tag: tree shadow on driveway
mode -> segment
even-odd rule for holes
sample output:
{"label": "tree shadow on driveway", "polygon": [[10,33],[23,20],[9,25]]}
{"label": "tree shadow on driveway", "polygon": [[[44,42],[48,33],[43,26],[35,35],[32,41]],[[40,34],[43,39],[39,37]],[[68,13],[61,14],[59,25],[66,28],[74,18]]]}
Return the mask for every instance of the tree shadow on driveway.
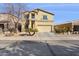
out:
{"label": "tree shadow on driveway", "polygon": [[57,45],[50,45],[51,48],[51,52],[55,55],[53,56],[79,56],[79,45],[78,47],[72,46],[69,47]]}
{"label": "tree shadow on driveway", "polygon": [[48,43],[33,41],[28,41],[22,40],[24,41],[20,41],[16,42],[2,50],[0,50],[0,56],[79,56],[79,46],[72,46],[68,47],[59,45],[49,45]]}
{"label": "tree shadow on driveway", "polygon": [[0,55],[3,56],[51,56],[52,55],[47,47],[45,43],[40,42],[28,41],[20,41],[16,42],[11,45],[7,47],[3,50],[0,50]]}

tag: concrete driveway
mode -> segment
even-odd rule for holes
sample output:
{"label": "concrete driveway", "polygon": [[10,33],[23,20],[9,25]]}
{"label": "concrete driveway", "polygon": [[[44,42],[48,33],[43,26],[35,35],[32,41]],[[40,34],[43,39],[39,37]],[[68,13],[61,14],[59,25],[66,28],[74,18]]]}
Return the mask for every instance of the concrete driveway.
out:
{"label": "concrete driveway", "polygon": [[51,51],[54,56],[79,56],[79,40],[54,40],[50,41],[47,41],[49,45],[49,47]]}

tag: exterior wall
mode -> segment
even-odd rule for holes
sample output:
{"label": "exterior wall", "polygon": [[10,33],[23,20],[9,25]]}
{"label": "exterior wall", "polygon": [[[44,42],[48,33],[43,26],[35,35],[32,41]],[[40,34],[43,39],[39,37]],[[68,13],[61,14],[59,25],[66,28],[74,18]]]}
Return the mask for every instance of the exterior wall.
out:
{"label": "exterior wall", "polygon": [[[43,32],[48,31],[46,32],[54,31],[53,25],[54,27],[53,20],[53,15],[40,11],[39,10],[38,15],[36,15],[36,27],[39,31],[39,32],[43,31],[41,32],[45,31]],[[45,15],[49,18],[47,20],[43,20],[43,15]],[[52,29],[51,31],[51,27],[52,25]]]}
{"label": "exterior wall", "polygon": [[79,25],[79,20],[75,21],[72,21],[72,24],[75,25]]}
{"label": "exterior wall", "polygon": [[51,21],[36,21],[37,23],[37,25],[54,25],[52,23],[54,22]]}
{"label": "exterior wall", "polygon": [[47,21],[53,21],[54,18],[53,15],[47,13],[42,11],[38,11],[38,15],[36,17],[37,20],[40,21],[46,21],[44,20],[43,19],[43,15],[47,15],[48,19]]}

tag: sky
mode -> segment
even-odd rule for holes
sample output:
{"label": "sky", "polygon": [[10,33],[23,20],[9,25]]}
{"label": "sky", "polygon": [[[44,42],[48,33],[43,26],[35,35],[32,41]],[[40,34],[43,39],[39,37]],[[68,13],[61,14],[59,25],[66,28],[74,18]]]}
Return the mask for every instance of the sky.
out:
{"label": "sky", "polygon": [[[79,4],[77,3],[69,3],[71,4],[67,3],[27,3],[26,2],[25,7],[27,10],[32,10],[38,8],[43,9],[41,10],[45,10],[54,14],[55,14],[54,17],[54,21],[56,24],[65,22],[74,20],[78,20],[79,18]],[[0,13],[4,12],[4,10],[6,10],[5,6],[6,8],[6,4],[2,4],[1,2],[0,7]]]}

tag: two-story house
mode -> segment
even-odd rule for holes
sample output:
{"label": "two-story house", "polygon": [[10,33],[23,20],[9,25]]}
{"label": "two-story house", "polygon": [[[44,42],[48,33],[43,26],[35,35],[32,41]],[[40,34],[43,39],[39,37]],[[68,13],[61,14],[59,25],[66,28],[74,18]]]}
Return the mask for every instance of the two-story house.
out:
{"label": "two-story house", "polygon": [[50,32],[54,31],[54,21],[53,23],[54,18],[54,14],[50,13],[50,12],[39,9],[35,9],[32,11],[27,11],[23,12],[22,17],[22,31],[25,31],[25,27],[28,28],[34,28],[38,29],[39,32]]}

